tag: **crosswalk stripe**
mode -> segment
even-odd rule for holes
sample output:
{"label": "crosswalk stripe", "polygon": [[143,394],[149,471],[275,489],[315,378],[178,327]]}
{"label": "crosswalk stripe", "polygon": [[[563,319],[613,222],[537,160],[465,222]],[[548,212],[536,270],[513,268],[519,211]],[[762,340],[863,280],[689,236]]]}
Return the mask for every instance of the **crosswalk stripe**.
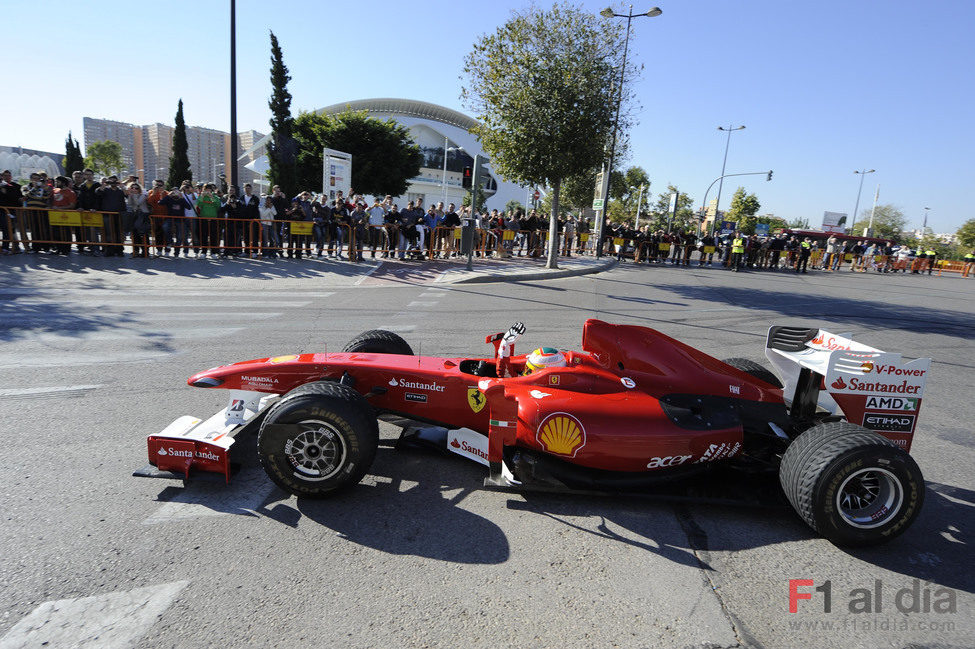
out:
{"label": "crosswalk stripe", "polygon": [[192,482],[173,499],[164,503],[156,512],[142,522],[147,525],[173,522],[183,520],[226,515],[230,514],[256,516],[254,511],[259,508],[270,493],[273,487],[264,473],[257,466],[243,470],[232,478],[229,485],[210,482]]}
{"label": "crosswalk stripe", "polygon": [[91,385],[79,385],[48,387],[42,387],[18,389],[0,389],[0,399],[15,399],[42,398],[53,395],[66,396],[78,396],[95,389],[101,387],[101,384],[93,384]]}
{"label": "crosswalk stripe", "polygon": [[183,580],[175,582],[94,596],[44,602],[10,629],[0,640],[0,649],[22,649],[41,647],[48,649],[80,647],[84,646],[121,648],[133,646],[174,602],[189,582]]}
{"label": "crosswalk stripe", "polygon": [[[216,312],[210,311],[204,312],[153,314],[152,317],[155,323],[161,322],[191,320],[198,321],[216,317],[221,318],[221,322],[230,323],[233,317],[246,321],[261,319],[272,319],[280,316],[282,312],[251,312],[241,313],[239,305],[230,305],[226,306],[234,312]],[[30,314],[2,313],[3,325],[35,323],[43,325],[51,325],[62,322],[72,324],[85,321],[88,316],[81,316],[72,314],[54,313],[43,315],[33,308]],[[140,317],[149,317],[134,314],[131,319],[136,320]],[[60,308],[54,310],[60,312]]]}
{"label": "crosswalk stripe", "polygon": [[431,307],[436,305],[439,303],[436,301],[412,301],[407,304],[407,308],[418,307]]}
{"label": "crosswalk stripe", "polygon": [[101,352],[65,352],[61,351],[53,352],[46,351],[41,353],[19,352],[0,354],[0,369],[28,369],[78,366],[150,361],[174,355],[177,351],[146,351],[109,353]]}
{"label": "crosswalk stripe", "polygon": [[[148,308],[157,307],[169,310],[174,308],[183,309],[197,307],[205,307],[212,308],[221,306],[220,301],[213,298],[202,300],[186,300],[160,297],[154,300],[148,300],[141,297],[134,299],[124,297],[114,300],[110,300],[103,298],[87,301],[83,304],[87,311],[112,305],[127,308]],[[270,304],[274,308],[297,308],[306,306],[312,303],[311,301],[275,301]],[[12,304],[15,311],[18,307],[28,307],[32,309],[36,307],[51,306],[48,301],[18,300]],[[234,307],[240,309],[241,305],[239,301],[235,303],[227,303],[228,308]],[[240,300],[242,296],[221,296],[228,300]],[[9,309],[0,309],[0,314],[4,311]],[[64,305],[59,305],[62,309]]]}

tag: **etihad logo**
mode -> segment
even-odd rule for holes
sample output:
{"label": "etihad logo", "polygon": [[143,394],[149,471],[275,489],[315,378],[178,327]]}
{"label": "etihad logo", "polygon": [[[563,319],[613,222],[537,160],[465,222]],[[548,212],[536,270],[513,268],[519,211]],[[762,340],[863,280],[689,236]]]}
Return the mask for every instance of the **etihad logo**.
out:
{"label": "etihad logo", "polygon": [[555,454],[575,457],[576,453],[586,444],[586,432],[580,421],[568,413],[554,413],[543,420],[537,432],[536,439],[546,451]]}
{"label": "etihad logo", "polygon": [[389,386],[394,387],[398,387],[410,389],[431,391],[434,392],[441,392],[445,391],[445,387],[435,383],[423,383],[401,379],[394,377],[388,383]]}

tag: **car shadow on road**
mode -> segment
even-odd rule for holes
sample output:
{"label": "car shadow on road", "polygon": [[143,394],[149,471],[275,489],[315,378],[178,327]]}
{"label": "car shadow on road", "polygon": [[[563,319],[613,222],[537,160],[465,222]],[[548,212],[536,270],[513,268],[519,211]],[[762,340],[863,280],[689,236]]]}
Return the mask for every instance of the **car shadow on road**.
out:
{"label": "car shadow on road", "polygon": [[970,312],[930,308],[912,304],[908,308],[901,299],[884,302],[867,299],[863,297],[849,298],[830,296],[806,296],[796,292],[722,286],[719,290],[713,287],[684,284],[657,286],[660,290],[674,293],[687,300],[700,300],[718,304],[722,303],[740,308],[774,312],[786,316],[804,320],[823,319],[845,324],[874,327],[879,325],[886,328],[912,332],[933,333],[965,339],[975,339],[974,315]]}
{"label": "car shadow on road", "polygon": [[462,501],[477,489],[483,476],[483,468],[450,461],[437,461],[428,454],[413,452],[400,452],[381,446],[369,474],[375,478],[327,499],[298,498],[295,504],[287,494],[277,488],[259,512],[294,525],[302,516],[357,544],[395,555],[410,555],[450,562],[474,564],[498,564],[509,560],[510,548],[507,536],[497,524],[462,507]]}
{"label": "car shadow on road", "polygon": [[910,577],[939,584],[970,593],[975,593],[975,571],[970,564],[975,553],[975,491],[930,481],[926,485],[925,502],[918,518],[909,530],[888,545],[848,550],[850,555],[862,560]]}

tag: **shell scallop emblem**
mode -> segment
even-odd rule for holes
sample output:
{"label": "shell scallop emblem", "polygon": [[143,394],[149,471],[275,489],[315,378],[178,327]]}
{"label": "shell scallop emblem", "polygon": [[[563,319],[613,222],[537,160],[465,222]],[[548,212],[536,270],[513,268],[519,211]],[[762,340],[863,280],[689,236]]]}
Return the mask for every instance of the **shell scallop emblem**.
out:
{"label": "shell scallop emblem", "polygon": [[268,362],[273,364],[293,361],[298,359],[298,355],[285,355],[281,356],[270,358]]}
{"label": "shell scallop emblem", "polygon": [[538,429],[536,439],[545,451],[555,454],[574,457],[579,449],[586,445],[586,432],[580,421],[568,413],[552,413],[543,420]]}

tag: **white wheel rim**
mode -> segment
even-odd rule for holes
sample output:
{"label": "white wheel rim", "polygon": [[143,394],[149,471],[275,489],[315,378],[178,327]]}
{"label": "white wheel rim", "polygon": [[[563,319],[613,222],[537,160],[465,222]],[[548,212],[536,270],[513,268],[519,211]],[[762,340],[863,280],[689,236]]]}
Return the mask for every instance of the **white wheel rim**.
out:
{"label": "white wheel rim", "polygon": [[284,454],[294,470],[294,476],[309,481],[321,481],[331,478],[345,467],[346,447],[343,436],[329,423],[318,420],[304,420],[297,424],[307,428],[285,443]]}
{"label": "white wheel rim", "polygon": [[904,492],[900,480],[888,470],[874,467],[861,469],[848,476],[843,482],[837,492],[836,499],[836,507],[847,524],[860,529],[872,529],[882,526],[898,513],[904,503]]}

